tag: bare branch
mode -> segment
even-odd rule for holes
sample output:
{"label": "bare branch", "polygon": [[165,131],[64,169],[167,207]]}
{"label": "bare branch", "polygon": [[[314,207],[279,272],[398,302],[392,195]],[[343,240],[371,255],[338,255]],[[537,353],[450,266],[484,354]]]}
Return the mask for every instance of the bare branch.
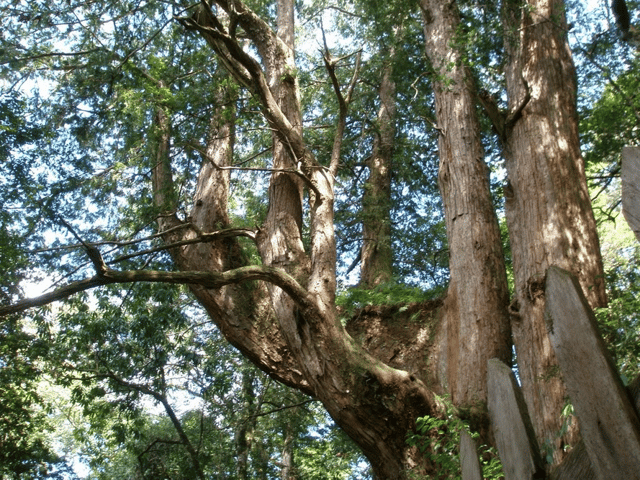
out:
{"label": "bare branch", "polygon": [[[190,147],[197,151],[204,158],[208,161],[218,170],[229,170],[265,172],[276,173],[276,172],[289,173],[297,176],[302,179],[305,184],[321,199],[320,191],[317,188],[305,174],[301,170],[292,168],[277,168],[255,167],[220,166],[215,161],[211,156],[209,156],[203,148],[195,145],[190,145]],[[311,166],[311,168],[324,168],[320,166]]]}
{"label": "bare branch", "polygon": [[0,66],[11,62],[24,62],[36,60],[44,58],[59,57],[67,57],[80,56],[92,53],[101,50],[101,48],[95,48],[91,49],[77,52],[53,52],[38,54],[36,55],[18,58],[9,58],[0,62]]}
{"label": "bare branch", "polygon": [[108,262],[110,265],[124,261],[132,258],[178,247],[192,244],[212,242],[221,238],[238,237],[243,236],[255,240],[256,231],[254,229],[242,228],[230,228],[208,233],[201,233],[200,231],[198,236],[193,238],[165,244],[130,254],[118,257]]}
{"label": "bare branch", "polygon": [[303,309],[316,308],[314,300],[304,288],[292,277],[278,268],[262,266],[247,266],[224,272],[211,272],[191,271],[177,272],[144,270],[122,271],[107,269],[102,276],[97,275],[91,278],[71,283],[65,286],[35,298],[22,300],[10,305],[0,307],[0,317],[10,314],[22,312],[30,308],[42,306],[67,298],[77,293],[85,291],[101,286],[112,284],[120,284],[136,282],[146,282],[180,284],[187,285],[198,285],[211,289],[217,289],[227,285],[240,283],[253,280],[261,280],[269,282],[279,287],[291,296],[294,301]]}
{"label": "bare branch", "polygon": [[81,243],[84,248],[96,271],[96,272],[99,277],[103,276],[107,269],[107,268],[100,252],[96,247],[89,244],[84,241],[75,231],[70,224],[60,217],[59,216],[58,221],[69,230],[76,239]]}
{"label": "bare branch", "polygon": [[337,60],[332,58],[326,42],[324,29],[321,27],[323,36],[324,50],[323,59],[338,101],[339,107],[339,113],[338,122],[333,144],[329,169],[330,173],[335,177],[339,163],[341,149],[349,106],[357,80],[359,72],[361,57],[361,50],[356,53],[356,63],[353,74],[347,89],[347,96],[343,96],[339,82],[335,71],[335,67]]}

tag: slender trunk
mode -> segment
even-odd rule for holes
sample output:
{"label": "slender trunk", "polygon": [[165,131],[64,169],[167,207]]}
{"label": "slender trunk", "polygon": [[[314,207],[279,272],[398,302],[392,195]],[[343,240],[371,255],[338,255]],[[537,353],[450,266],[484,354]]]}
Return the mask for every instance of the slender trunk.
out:
{"label": "slender trunk", "polygon": [[280,476],[281,480],[295,480],[293,452],[293,433],[291,424],[288,422],[285,426],[284,433],[283,431],[284,439],[281,457],[281,469]]}
{"label": "slender trunk", "polygon": [[363,197],[363,242],[361,254],[361,285],[369,288],[389,281],[392,275],[391,220],[391,182],[392,158],[395,139],[396,103],[395,83],[392,78],[393,72],[392,62],[394,54],[393,48],[389,53],[389,58],[383,66],[379,90],[380,104],[377,121],[377,131],[374,138],[372,154],[367,163],[369,174]]}
{"label": "slender trunk", "polygon": [[475,107],[475,90],[469,70],[464,65],[462,53],[455,48],[455,33],[461,20],[455,2],[440,0],[421,0],[425,33],[426,51],[433,67],[436,114],[439,132],[439,184],[443,200],[449,246],[450,282],[444,305],[444,330],[437,340],[441,353],[440,382],[450,393],[455,404],[466,404],[486,400],[487,361],[495,356],[510,364],[511,357],[509,318],[507,311],[509,297],[504,260],[498,224],[491,198],[488,173],[480,138],[480,130]]}
{"label": "slender trunk", "polygon": [[531,0],[526,3],[515,0],[509,0],[504,3],[505,26],[506,76],[509,107],[505,132],[505,154],[508,177],[506,200],[506,212],[513,258],[518,314],[512,325],[519,372],[524,394],[540,444],[555,445],[554,462],[563,458],[562,443],[567,439],[555,440],[562,425],[561,411],[566,401],[566,392],[545,327],[543,282],[548,266],[555,265],[573,272],[577,277],[592,307],[604,307],[606,300],[603,279],[603,271],[595,222],[591,207],[579,144],[576,108],[576,76],[566,37],[567,27],[562,0]]}
{"label": "slender trunk", "polygon": [[253,432],[255,425],[255,416],[256,410],[254,404],[254,400],[255,396],[253,388],[253,382],[255,375],[250,371],[244,371],[242,374],[242,391],[243,405],[242,414],[246,417],[240,421],[236,429],[235,433],[236,455],[237,459],[236,468],[236,475],[239,480],[248,480],[248,461],[253,442]]}
{"label": "slender trunk", "polygon": [[[151,131],[149,136],[149,140],[154,147],[152,158],[152,175],[154,198],[154,204],[158,210],[158,218],[159,230],[162,231],[176,224],[175,214],[177,207],[177,200],[175,196],[175,189],[171,167],[170,155],[171,141],[171,123],[170,116],[162,105],[156,105]],[[161,82],[159,86],[165,85]]]}
{"label": "slender trunk", "polygon": [[161,403],[175,428],[182,443],[185,447],[192,461],[194,469],[197,475],[197,478],[204,480],[205,476],[200,465],[198,452],[196,451],[185,432],[180,421],[174,411],[167,399],[165,395],[154,395],[155,398]]}

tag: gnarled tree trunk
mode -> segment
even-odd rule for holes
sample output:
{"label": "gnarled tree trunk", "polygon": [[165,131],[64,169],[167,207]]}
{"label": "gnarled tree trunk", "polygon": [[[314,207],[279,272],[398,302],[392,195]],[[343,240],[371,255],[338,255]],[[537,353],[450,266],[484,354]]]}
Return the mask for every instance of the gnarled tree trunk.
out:
{"label": "gnarled tree trunk", "polygon": [[[228,15],[228,24],[204,4],[192,18],[182,20],[187,27],[198,31],[218,54],[232,75],[261,101],[265,119],[274,132],[273,169],[269,190],[269,209],[266,220],[257,231],[241,233],[255,240],[264,266],[258,269],[267,281],[249,289],[240,285],[229,285],[220,289],[192,286],[193,290],[227,338],[255,363],[277,379],[311,394],[320,400],[334,419],[363,449],[379,478],[401,478],[414,453],[405,443],[406,432],[414,426],[415,418],[436,410],[432,393],[418,377],[388,366],[357,345],[340,324],[335,307],[336,257],[333,218],[333,186],[339,160],[340,138],[335,142],[330,165],[326,167],[318,164],[302,137],[298,88],[293,53],[293,1],[281,0],[278,4],[278,34],[241,3],[220,1],[216,5]],[[230,257],[243,258],[237,240],[225,237],[223,228],[219,238],[204,245],[179,247],[172,251],[180,270],[201,270],[222,271],[237,268],[227,263]],[[182,229],[175,216],[167,215],[161,226],[169,242],[197,237],[200,228]],[[256,46],[262,63],[245,53],[236,40],[232,25],[239,25]],[[306,187],[309,197],[310,247],[305,251],[302,240],[302,193]],[[212,190],[206,201],[211,212],[225,211],[228,207],[223,188]],[[232,135],[213,135],[207,150],[222,155],[232,147]],[[334,84],[341,104],[338,132],[343,133],[348,101]],[[210,185],[220,172],[207,169],[205,162],[198,185]],[[170,178],[159,169],[156,174],[166,181],[157,191],[171,190]],[[219,167],[227,164],[222,157],[212,162]],[[227,225],[225,216],[213,225]],[[197,198],[192,219],[198,218],[195,211],[201,198]],[[227,142],[227,146],[214,147],[215,142]],[[205,264],[202,259],[219,259]],[[230,236],[236,229],[227,229]],[[237,270],[240,279],[244,270]]]}

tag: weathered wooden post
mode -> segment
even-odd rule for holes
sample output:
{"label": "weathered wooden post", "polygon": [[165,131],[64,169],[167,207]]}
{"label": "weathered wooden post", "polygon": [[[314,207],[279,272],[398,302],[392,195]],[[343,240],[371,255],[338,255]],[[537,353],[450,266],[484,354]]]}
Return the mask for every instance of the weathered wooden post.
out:
{"label": "weathered wooden post", "polygon": [[482,471],[480,466],[475,442],[469,434],[464,429],[461,434],[460,454],[462,471],[462,480],[482,480]]}
{"label": "weathered wooden post", "polygon": [[640,147],[624,147],[622,151],[622,168],[621,172],[622,188],[622,197],[623,213],[632,230],[635,234],[637,239],[640,241]]}
{"label": "weathered wooden post", "polygon": [[620,479],[631,480],[640,479],[640,423],[623,386],[601,336],[594,316],[576,278],[568,272],[556,267],[550,267],[547,272],[546,285],[546,319],[548,332],[575,412],[579,420],[582,437],[596,477],[603,480]]}
{"label": "weathered wooden post", "polygon": [[544,468],[533,429],[523,396],[511,369],[499,360],[494,358],[488,361],[488,409],[499,454],[502,463],[505,480],[529,480],[539,478],[544,478]]}

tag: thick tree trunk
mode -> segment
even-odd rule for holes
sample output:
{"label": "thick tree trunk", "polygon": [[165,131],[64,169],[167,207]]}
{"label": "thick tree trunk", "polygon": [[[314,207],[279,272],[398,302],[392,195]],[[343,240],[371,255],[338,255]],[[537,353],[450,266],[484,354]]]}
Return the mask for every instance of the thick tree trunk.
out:
{"label": "thick tree trunk", "polygon": [[361,253],[361,273],[360,284],[364,287],[373,287],[391,280],[392,274],[391,215],[391,178],[393,150],[395,141],[395,118],[396,114],[395,83],[392,77],[393,73],[392,62],[394,56],[393,49],[389,54],[389,58],[383,66],[379,90],[380,104],[377,119],[377,128],[374,139],[372,153],[367,163],[369,170],[369,176],[365,186],[363,197],[363,243]]}
{"label": "thick tree trunk", "polygon": [[450,282],[443,310],[444,329],[436,341],[443,356],[438,378],[450,393],[455,404],[467,404],[478,401],[487,401],[487,360],[496,357],[509,364],[511,357],[511,339],[507,309],[509,298],[505,267],[499,229],[490,193],[488,172],[480,139],[480,130],[475,107],[475,92],[470,72],[464,65],[462,53],[455,48],[455,33],[460,21],[456,3],[444,0],[421,0],[425,33],[426,51],[433,68],[436,114],[439,133],[439,183],[444,206],[449,247]]}
{"label": "thick tree trunk", "polygon": [[505,50],[507,54],[506,76],[509,107],[505,128],[505,153],[508,183],[505,189],[507,219],[513,257],[518,315],[512,323],[519,372],[524,394],[540,445],[551,444],[556,447],[554,462],[562,459],[561,440],[555,440],[562,424],[561,411],[566,401],[566,391],[545,329],[543,283],[547,268],[556,265],[575,274],[592,307],[603,307],[606,302],[602,265],[595,222],[591,207],[579,144],[576,108],[576,80],[573,62],[566,38],[567,28],[562,0],[534,0],[527,2],[505,1]]}
{"label": "thick tree trunk", "polygon": [[[232,163],[235,121],[232,95],[225,89],[220,89],[217,98],[217,105],[211,120],[203,161],[198,177],[194,203],[186,224],[180,221],[175,214],[177,208],[169,159],[170,147],[170,121],[166,112],[158,107],[153,130],[157,147],[153,175],[155,205],[162,210],[158,222],[167,243],[196,239],[201,233],[208,233],[229,227],[228,207],[229,169],[224,169]],[[207,310],[227,340],[242,351],[244,355],[261,368],[283,383],[310,393],[309,386],[287,348],[278,326],[271,320],[274,316],[266,284],[258,283],[252,288],[240,285],[229,285],[215,290],[196,285],[190,286],[197,299]],[[212,242],[198,243],[173,249],[171,253],[178,268],[183,271],[209,271],[222,272],[244,265],[244,255],[236,237],[222,236]],[[265,335],[271,342],[261,341]]]}

